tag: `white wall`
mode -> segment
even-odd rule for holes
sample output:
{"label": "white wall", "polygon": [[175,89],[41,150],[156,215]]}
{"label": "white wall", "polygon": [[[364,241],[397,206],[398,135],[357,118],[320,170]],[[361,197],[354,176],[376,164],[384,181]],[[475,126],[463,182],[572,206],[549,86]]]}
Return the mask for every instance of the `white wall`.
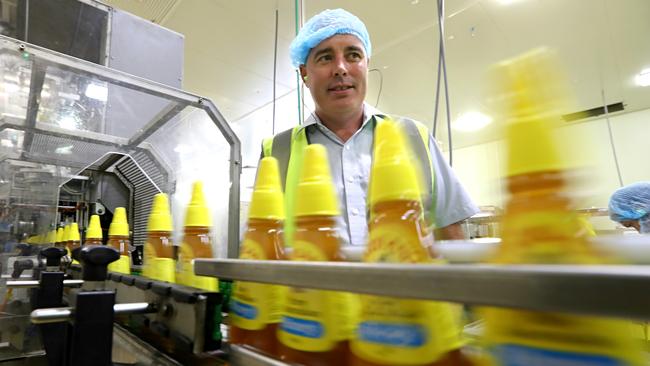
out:
{"label": "white wall", "polygon": [[[577,207],[607,207],[609,196],[619,185],[613,151],[610,141],[606,120],[602,118],[584,122],[568,124],[560,129],[560,134],[568,138],[572,145],[565,158],[577,158],[585,168],[580,180],[574,182],[578,189],[575,196]],[[454,170],[478,205],[494,205],[502,207],[504,202],[504,185],[501,179],[506,171],[503,162],[504,147],[503,141],[499,140],[454,150]],[[612,116],[610,120],[613,139],[624,185],[643,180],[650,180],[650,165],[647,145],[650,140],[650,109]],[[613,228],[614,224],[607,220],[597,219],[593,221],[600,228]]]}

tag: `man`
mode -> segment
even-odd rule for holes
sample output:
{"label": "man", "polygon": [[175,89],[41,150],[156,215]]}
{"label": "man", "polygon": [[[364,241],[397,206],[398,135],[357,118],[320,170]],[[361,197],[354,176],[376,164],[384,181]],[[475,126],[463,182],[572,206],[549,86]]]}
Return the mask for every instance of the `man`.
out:
{"label": "man", "polygon": [[650,182],[639,182],[620,188],[615,191],[610,198],[609,205],[609,213],[612,220],[618,222],[625,227],[632,227],[641,233],[650,233]]}
{"label": "man", "polygon": [[[342,211],[341,233],[348,245],[359,246],[365,245],[367,234],[366,196],[372,158],[373,134],[376,121],[387,116],[365,103],[369,59],[371,54],[371,43],[364,23],[355,16],[341,9],[323,11],[312,18],[306,23],[291,44],[290,51],[293,65],[298,68],[305,85],[310,91],[315,103],[315,110],[302,125],[279,134],[263,142],[263,155],[278,158],[286,195],[287,221],[286,230],[289,238],[293,230],[291,213],[293,204],[293,189],[297,176],[294,162],[306,143],[321,143],[327,148],[334,182],[337,188]],[[403,119],[413,147],[430,191],[423,203],[425,213],[430,208],[436,230],[436,239],[460,239],[465,238],[459,222],[479,212],[444,159],[434,140],[423,125],[411,120]]]}

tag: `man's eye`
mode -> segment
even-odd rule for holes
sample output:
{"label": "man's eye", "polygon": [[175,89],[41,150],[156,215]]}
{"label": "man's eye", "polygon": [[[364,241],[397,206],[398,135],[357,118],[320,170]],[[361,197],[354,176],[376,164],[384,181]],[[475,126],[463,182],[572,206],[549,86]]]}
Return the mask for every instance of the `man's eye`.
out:
{"label": "man's eye", "polygon": [[317,60],[318,62],[322,62],[331,60],[331,55],[324,55],[320,56]]}
{"label": "man's eye", "polygon": [[349,57],[352,59],[361,59],[362,57],[361,53],[357,52],[353,52],[349,54]]}

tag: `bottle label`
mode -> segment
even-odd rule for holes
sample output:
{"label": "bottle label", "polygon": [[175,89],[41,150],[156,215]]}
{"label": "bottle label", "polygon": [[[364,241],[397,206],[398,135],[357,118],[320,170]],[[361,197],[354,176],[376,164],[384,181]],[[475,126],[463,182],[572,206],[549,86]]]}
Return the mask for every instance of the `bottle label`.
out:
{"label": "bottle label", "polygon": [[[272,323],[279,323],[281,319],[281,311],[282,307],[281,300],[285,287],[276,285],[271,285],[239,281],[234,284],[233,296],[230,304],[232,320],[234,325],[242,329],[251,330],[259,330]],[[249,239],[245,239],[242,244],[242,250],[239,259],[260,260],[264,260],[268,259],[262,247],[258,242]]]}
{"label": "bottle label", "polygon": [[[462,344],[457,316],[451,304],[439,302],[416,300],[403,300],[385,297],[361,295],[361,309],[358,324],[351,346],[353,352],[358,357],[377,364],[388,365],[430,364],[441,358],[447,352],[460,348]],[[385,225],[374,229],[370,232],[368,249],[363,261],[370,262],[415,263],[432,262],[427,251],[422,245],[417,233],[407,229],[402,225]]]}
{"label": "bottle label", "polygon": [[199,276],[195,275],[194,270],[194,253],[191,247],[184,242],[180,247],[179,256],[180,271],[179,272],[179,278],[182,284],[188,286],[197,288],[213,292],[218,292],[218,279],[213,277]]}
{"label": "bottle label", "polygon": [[154,258],[154,263],[155,269],[154,269],[156,276],[154,279],[161,281],[167,281],[165,282],[175,283],[175,263],[174,259],[168,258]]}
{"label": "bottle label", "polygon": [[644,364],[640,347],[640,339],[633,337],[638,325],[628,321],[593,317],[493,308],[482,309],[486,322],[485,340],[497,366],[505,366],[532,365],[559,365],[578,366],[587,365],[608,366],[639,365]]}
{"label": "bottle label", "polygon": [[516,345],[502,345],[491,350],[499,360],[501,365],[506,366],[544,366],[551,365],[574,366],[622,366],[623,364],[614,358],[605,356],[568,352],[563,352],[536,348]]}
{"label": "bottle label", "polygon": [[154,246],[147,242],[146,242],[143,249],[143,260],[142,275],[149,278],[157,279],[157,275],[155,270],[154,259],[156,258]]}
{"label": "bottle label", "polygon": [[108,269],[110,272],[114,272],[126,274],[130,274],[130,260],[129,256],[123,255],[121,255],[119,259],[117,261],[113,262],[108,265]]}
{"label": "bottle label", "polygon": [[[354,311],[354,301],[352,294],[338,292],[297,288],[289,288],[281,325],[278,331],[279,340],[287,346],[301,351],[318,352],[324,352],[330,350],[339,342],[351,338],[351,321],[350,312]],[[326,256],[318,246],[306,241],[294,240],[292,260],[309,261],[327,261]]]}

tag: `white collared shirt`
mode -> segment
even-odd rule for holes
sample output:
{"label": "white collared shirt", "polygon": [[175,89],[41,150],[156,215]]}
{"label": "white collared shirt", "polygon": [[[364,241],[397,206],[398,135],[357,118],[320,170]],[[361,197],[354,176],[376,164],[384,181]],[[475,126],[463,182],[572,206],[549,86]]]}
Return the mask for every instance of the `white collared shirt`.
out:
{"label": "white collared shirt", "polygon": [[[368,185],[370,174],[375,123],[371,122],[374,116],[383,113],[364,102],[364,115],[361,127],[348,141],[344,142],[333,132],[323,125],[315,113],[311,114],[301,127],[306,129],[307,140],[311,143],[323,144],[327,149],[333,181],[335,185],[341,210],[342,217],[339,223],[341,235],[346,245],[359,246],[365,246],[368,232],[366,210]],[[458,180],[453,171],[444,159],[442,154],[431,135],[428,141],[435,173],[436,202],[435,211],[436,227],[444,227],[465,219],[477,213],[478,209]]]}

